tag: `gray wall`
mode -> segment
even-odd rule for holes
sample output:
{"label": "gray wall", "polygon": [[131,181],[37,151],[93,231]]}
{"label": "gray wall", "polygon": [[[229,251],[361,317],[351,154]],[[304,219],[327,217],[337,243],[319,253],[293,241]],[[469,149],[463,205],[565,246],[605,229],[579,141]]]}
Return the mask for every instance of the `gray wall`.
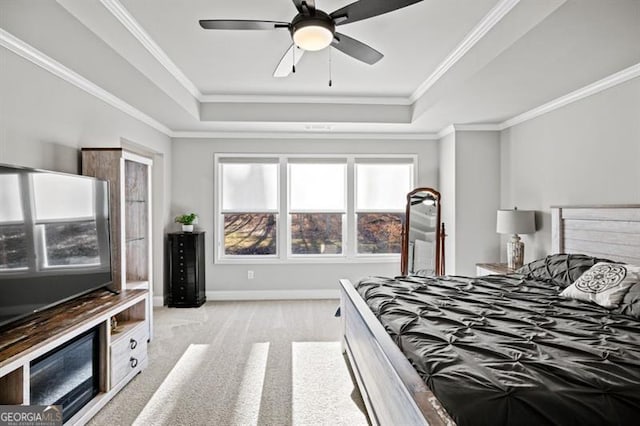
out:
{"label": "gray wall", "polygon": [[163,253],[162,236],[169,220],[170,176],[170,138],[94,97],[26,60],[0,47],[0,163],[19,165],[73,173],[80,173],[80,147],[109,147],[124,146],[152,155],[157,164],[154,173],[154,275],[155,290],[161,294],[163,285]]}
{"label": "gray wall", "polygon": [[442,200],[442,220],[445,225],[447,237],[445,241],[445,266],[447,274],[475,276],[475,263],[496,261],[499,256],[499,237],[495,231],[496,211],[500,202],[500,140],[498,132],[472,131],[456,131],[440,139],[440,177]]}
{"label": "gray wall", "polygon": [[496,212],[500,203],[500,138],[498,132],[461,131],[456,133],[456,256],[455,273],[461,275],[476,276],[475,264],[497,260],[499,255],[500,238],[496,231]]}
{"label": "gray wall", "polygon": [[[538,230],[534,235],[524,236],[525,248],[525,262],[550,254],[551,242],[551,232],[550,205],[634,203],[640,203],[640,77],[607,90],[503,131],[501,137],[501,204],[503,208],[511,208],[515,205],[522,209],[530,209],[538,211],[536,219]],[[502,247],[502,259],[507,255]]]}
{"label": "gray wall", "polygon": [[[173,192],[171,213],[175,215],[191,210],[199,214],[199,227],[207,231],[206,242],[207,267],[206,272],[207,292],[218,291],[217,296],[210,293],[210,297],[223,297],[223,292],[283,290],[287,296],[295,296],[296,290],[336,290],[339,277],[355,280],[368,275],[394,276],[400,273],[399,262],[389,263],[364,263],[248,264],[214,264],[213,242],[214,218],[214,153],[349,153],[418,154],[418,185],[438,188],[438,145],[436,141],[348,140],[251,140],[175,139],[173,146]],[[247,270],[255,270],[255,279],[247,280]],[[178,231],[178,224],[173,228]]]}

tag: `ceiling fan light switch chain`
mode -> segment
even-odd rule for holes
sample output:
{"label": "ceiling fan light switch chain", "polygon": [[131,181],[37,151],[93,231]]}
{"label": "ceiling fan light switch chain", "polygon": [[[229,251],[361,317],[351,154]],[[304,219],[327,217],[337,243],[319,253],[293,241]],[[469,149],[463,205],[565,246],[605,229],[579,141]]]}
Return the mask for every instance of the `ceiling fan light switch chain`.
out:
{"label": "ceiling fan light switch chain", "polygon": [[329,46],[328,52],[329,60],[329,79],[328,86],[331,87],[332,87],[332,50]]}

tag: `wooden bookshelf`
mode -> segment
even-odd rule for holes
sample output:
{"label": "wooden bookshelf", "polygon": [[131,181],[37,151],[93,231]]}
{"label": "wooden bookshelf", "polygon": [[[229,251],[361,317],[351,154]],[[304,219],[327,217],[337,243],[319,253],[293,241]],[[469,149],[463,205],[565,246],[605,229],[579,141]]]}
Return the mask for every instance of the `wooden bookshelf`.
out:
{"label": "wooden bookshelf", "polygon": [[[145,289],[151,292],[153,287],[152,274],[153,269],[152,244],[151,173],[152,159],[118,148],[82,148],[82,174],[110,181],[110,208],[112,255],[112,266],[114,278],[114,289],[118,291],[136,289]],[[147,314],[149,326],[149,338],[152,339],[152,310],[150,305]]]}

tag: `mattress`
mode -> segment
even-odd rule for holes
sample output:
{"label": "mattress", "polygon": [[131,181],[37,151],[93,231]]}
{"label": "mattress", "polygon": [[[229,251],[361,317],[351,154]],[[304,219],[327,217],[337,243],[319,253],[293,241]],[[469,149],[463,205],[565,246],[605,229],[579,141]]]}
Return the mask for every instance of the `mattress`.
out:
{"label": "mattress", "polygon": [[640,322],[632,317],[614,313],[591,303],[561,298],[557,295],[562,288],[547,282],[526,279],[520,275],[475,278],[455,277],[428,278],[406,277],[395,279],[376,277],[361,280],[356,289],[450,415],[460,425],[615,425],[638,424],[640,415]]}

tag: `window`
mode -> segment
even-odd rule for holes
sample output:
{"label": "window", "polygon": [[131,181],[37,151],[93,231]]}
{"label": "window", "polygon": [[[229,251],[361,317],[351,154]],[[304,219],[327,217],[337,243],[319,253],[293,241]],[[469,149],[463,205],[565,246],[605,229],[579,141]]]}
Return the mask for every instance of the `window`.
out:
{"label": "window", "polygon": [[20,191],[20,187],[21,183],[17,174],[2,174],[0,177],[0,270],[4,270],[23,269],[28,267],[28,249],[25,245],[26,237],[25,239],[26,228],[24,222],[24,216]]}
{"label": "window", "polygon": [[215,156],[218,180],[216,199],[217,261],[232,261],[246,259],[273,261],[299,261],[310,258],[343,261],[385,256],[396,261],[401,249],[401,234],[407,193],[414,187],[414,156],[390,156],[383,158],[364,156],[279,155],[256,157],[223,154]]}
{"label": "window", "polygon": [[[93,194],[94,186],[91,180],[80,180],[72,177],[61,175],[48,175],[34,174],[32,178],[35,219],[35,231],[42,243],[43,261],[42,267],[71,266],[87,266],[100,264],[95,207],[92,202],[95,198]],[[64,187],[70,190],[61,192],[55,188]],[[68,197],[68,200],[60,197]]]}
{"label": "window", "polygon": [[[0,175],[0,272],[10,273],[14,270],[25,269],[37,272],[53,268],[63,268],[72,269],[94,267],[101,264],[97,227],[96,208],[93,203],[95,186],[92,180],[82,180],[70,176],[51,174],[31,173],[27,175],[7,174]],[[59,191],[62,186],[66,191]]]}
{"label": "window", "polygon": [[336,162],[329,161],[321,163],[294,162],[289,164],[288,180],[289,184],[290,242],[290,253],[294,255],[338,255],[343,253],[344,226],[344,217],[346,213],[346,161]]}
{"label": "window", "polygon": [[278,172],[279,166],[276,160],[248,160],[241,162],[231,160],[220,164],[220,174],[222,199],[221,208],[224,229],[223,252],[225,256],[239,256],[250,255],[273,256],[277,254],[278,209]]}
{"label": "window", "polygon": [[406,195],[413,188],[413,163],[381,162],[374,160],[357,160],[355,167],[355,184],[356,200],[355,207],[357,227],[357,253],[365,254],[400,253],[403,221],[405,215]]}

